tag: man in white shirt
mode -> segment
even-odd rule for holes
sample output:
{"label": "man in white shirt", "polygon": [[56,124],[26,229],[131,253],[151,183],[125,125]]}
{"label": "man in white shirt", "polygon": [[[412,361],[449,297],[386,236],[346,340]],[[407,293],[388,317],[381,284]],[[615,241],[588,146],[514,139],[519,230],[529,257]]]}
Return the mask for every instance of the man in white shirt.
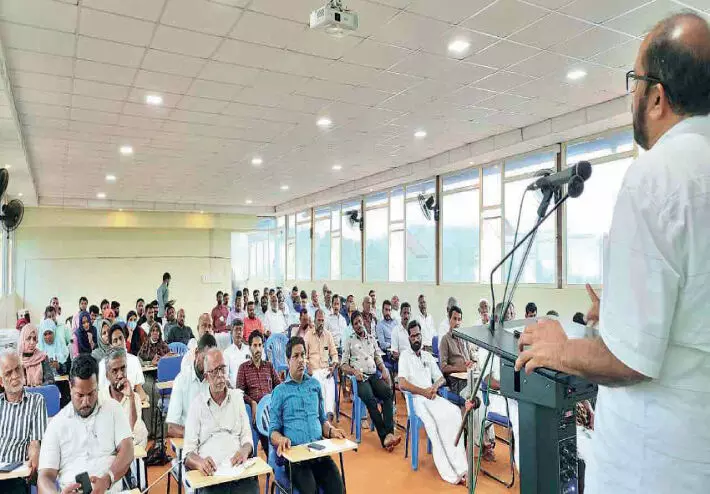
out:
{"label": "man in white shirt", "polygon": [[74,492],[81,487],[74,479],[78,474],[88,473],[94,492],[101,493],[106,492],[117,493],[122,491],[122,480],[134,459],[133,440],[128,421],[119,404],[114,401],[100,402],[98,398],[97,363],[89,354],[82,354],[73,361],[69,379],[71,403],[67,405],[51,420],[42,440],[39,463],[38,491],[44,494],[57,492],[57,480],[62,493]]}
{"label": "man in white shirt", "polygon": [[342,343],[341,345],[342,338],[347,329],[348,325],[341,313],[341,301],[339,296],[336,293],[332,298],[332,310],[327,317],[326,322],[326,328],[331,334],[338,349],[339,356],[342,356]]}
{"label": "man in white shirt", "polygon": [[392,309],[391,314],[392,318],[396,320],[397,322],[401,322],[400,307],[400,301],[399,297],[395,294],[391,299]]}
{"label": "man in white shirt", "polygon": [[425,348],[431,348],[433,337],[437,334],[432,315],[427,312],[427,302],[424,295],[420,294],[418,298],[418,307],[415,311],[411,319],[419,322],[421,329],[422,339],[422,343]]}
{"label": "man in white shirt", "polygon": [[278,334],[285,333],[287,328],[285,316],[278,308],[278,299],[276,295],[272,295],[270,301],[270,307],[264,317],[263,325],[265,330],[270,334]]}
{"label": "man in white shirt", "polygon": [[409,336],[407,329],[407,327],[410,321],[411,307],[408,302],[404,302],[401,306],[400,310],[401,316],[400,326],[396,328],[392,335],[391,346],[392,352],[392,356],[396,361],[404,351],[410,349]]}
{"label": "man in white shirt", "polygon": [[217,348],[217,342],[212,334],[204,334],[200,339],[196,348],[194,363],[186,368],[182,368],[174,382],[167,413],[166,421],[168,427],[167,434],[170,437],[184,438],[184,427],[189,409],[193,399],[207,388],[207,382],[204,375],[204,356],[208,349]]}
{"label": "man in white shirt", "polygon": [[235,319],[240,319],[242,320],[247,317],[247,313],[244,309],[243,298],[243,292],[239,290],[236,293],[234,306],[228,314],[226,324],[230,327]]}
{"label": "man in white shirt", "polygon": [[[142,401],[147,401],[147,395],[142,387],[145,382],[141,364],[139,358],[127,352],[126,357],[126,378],[133,386]],[[109,343],[112,348],[126,349],[125,336],[122,327],[117,324],[112,326],[109,332]],[[106,387],[108,383],[106,371],[106,360],[104,357],[99,364],[98,375],[98,381],[99,389]]]}
{"label": "man in white shirt", "polygon": [[458,306],[458,300],[454,297],[449,297],[447,301],[445,316],[442,320],[438,328],[437,334],[440,340],[449,330],[449,320],[448,316],[450,309],[454,306]]}
{"label": "man in white shirt", "polygon": [[228,377],[229,382],[232,388],[236,388],[237,373],[240,365],[251,358],[251,353],[248,346],[243,341],[243,333],[244,325],[241,320],[237,319],[233,322],[232,331],[232,337],[233,343],[224,350],[224,359],[227,365]]}
{"label": "man in white shirt", "polygon": [[568,339],[557,320],[544,320],[526,328],[520,339],[521,352],[515,366],[530,372],[540,366],[578,375],[600,384],[596,408],[594,438],[585,483],[586,493],[635,493],[706,492],[710,481],[710,410],[710,341],[708,303],[710,295],[710,272],[707,267],[710,256],[710,101],[710,28],[703,18],[694,14],[678,14],[661,21],[642,42],[633,72],[627,74],[628,90],[633,93],[634,140],[647,151],[630,166],[619,191],[609,234],[603,274],[604,298],[601,308],[595,293],[588,287],[593,303],[587,321],[599,321],[600,339]]}
{"label": "man in white shirt", "polygon": [[312,320],[316,319],[315,318],[315,314],[317,310],[322,309],[321,305],[319,301],[319,296],[317,290],[311,290],[311,299],[308,303],[306,307],[309,315]]}
{"label": "man in white shirt", "polygon": [[373,314],[377,321],[376,320],[375,324],[383,318],[383,315],[378,306],[377,303],[376,293],[374,289],[371,289],[368,293],[370,300],[371,307],[370,310]]}
{"label": "man in white shirt", "polygon": [[211,317],[209,313],[203,313],[198,317],[197,333],[197,337],[191,339],[188,343],[188,347],[189,351],[184,355],[181,364],[181,371],[189,368],[193,365],[197,344],[203,335],[208,334],[214,335],[214,330]]}
{"label": "man in white shirt", "polygon": [[[227,381],[228,371],[221,352],[215,348],[206,352],[204,371],[209,387],[197,396],[192,402],[185,426],[185,439],[184,443],[185,467],[201,471],[205,475],[210,476],[219,470],[225,470],[245,462],[254,450],[251,431],[250,418],[247,414],[242,391],[228,388]],[[208,493],[259,494],[259,487],[257,476],[222,484],[204,490]]]}
{"label": "man in white shirt", "polygon": [[490,307],[489,303],[486,299],[482,298],[479,302],[478,308],[479,320],[478,325],[485,325],[489,324],[490,320]]}

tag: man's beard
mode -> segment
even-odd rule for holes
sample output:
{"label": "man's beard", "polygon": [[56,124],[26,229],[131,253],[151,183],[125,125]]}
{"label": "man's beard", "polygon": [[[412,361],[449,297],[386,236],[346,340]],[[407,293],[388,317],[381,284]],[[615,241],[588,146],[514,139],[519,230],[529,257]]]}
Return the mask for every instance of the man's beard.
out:
{"label": "man's beard", "polygon": [[411,344],[411,347],[414,352],[417,352],[421,350],[421,346],[422,346],[421,342],[417,341],[417,342]]}
{"label": "man's beard", "polygon": [[634,139],[639,146],[645,150],[650,149],[646,117],[646,111],[648,99],[648,95],[646,95],[640,99],[638,107],[633,109],[633,131]]}

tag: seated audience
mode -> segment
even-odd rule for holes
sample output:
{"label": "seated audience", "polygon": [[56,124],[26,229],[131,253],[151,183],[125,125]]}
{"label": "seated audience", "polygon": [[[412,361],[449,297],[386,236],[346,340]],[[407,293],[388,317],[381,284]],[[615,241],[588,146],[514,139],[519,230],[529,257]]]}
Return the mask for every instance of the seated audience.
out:
{"label": "seated audience", "polygon": [[537,307],[535,303],[534,302],[530,302],[526,304],[525,309],[525,318],[533,318],[537,317]]}
{"label": "seated audience", "polygon": [[549,310],[546,314],[546,315],[556,317],[554,318],[559,318],[559,313],[555,310]]}
{"label": "seated audience", "polygon": [[315,320],[315,314],[317,310],[322,309],[321,305],[319,301],[319,295],[317,290],[311,290],[311,300],[307,303],[306,308],[311,319]]}
{"label": "seated audience", "polygon": [[88,312],[83,312],[79,314],[78,320],[80,325],[74,332],[75,347],[77,354],[90,354],[95,349],[97,342],[97,331],[91,322],[91,318]]}
{"label": "seated audience", "polygon": [[409,337],[407,327],[410,321],[411,307],[408,302],[401,303],[400,312],[401,321],[400,324],[395,330],[392,335],[391,346],[391,354],[393,359],[397,360],[402,353],[410,348]]}
{"label": "seated audience", "polygon": [[449,387],[455,393],[460,393],[466,385],[467,380],[455,378],[450,374],[457,373],[466,373],[471,368],[475,369],[478,365],[477,347],[467,341],[457,338],[453,334],[453,329],[459,328],[462,320],[462,311],[458,306],[452,306],[449,311],[449,329],[441,338],[439,342],[439,360],[441,369]]}
{"label": "seated audience", "polygon": [[248,345],[243,340],[243,321],[239,319],[234,319],[232,329],[232,337],[233,343],[228,346],[224,351],[224,359],[227,365],[229,385],[233,388],[237,388],[237,376],[240,365],[251,358],[251,353]]}
{"label": "seated audience", "polygon": [[376,316],[375,312],[372,307],[372,299],[368,296],[363,297],[362,305],[363,309],[362,314],[364,327],[369,335],[371,335],[376,338],[376,328],[378,320]]}
{"label": "seated audience", "polygon": [[39,349],[46,353],[51,367],[56,375],[67,375],[70,365],[69,358],[69,351],[67,346],[62,339],[57,336],[57,326],[53,319],[45,319],[40,324],[39,332],[40,334]]}
{"label": "seated audience", "polygon": [[348,324],[341,313],[341,301],[339,295],[335,294],[332,298],[331,307],[331,311],[327,313],[326,328],[331,334],[338,350],[340,356],[342,353],[342,340],[343,336],[347,330]]}
{"label": "seated audience", "polygon": [[[455,446],[456,437],[461,420],[461,412],[457,406],[437,394],[438,389],[446,383],[435,359],[429,352],[422,350],[421,333],[418,322],[414,321],[408,327],[408,337],[411,349],[403,351],[399,358],[398,377],[400,390],[411,392],[414,411],[423,423],[428,437],[431,442],[434,461],[440,476],[449,483],[457,484],[467,479],[468,463],[463,439]],[[481,423],[475,417],[474,423]]]}
{"label": "seated audience", "polygon": [[423,347],[426,349],[431,349],[433,337],[437,334],[432,315],[427,312],[427,302],[424,295],[420,294],[418,297],[418,309],[412,312],[411,320],[415,320],[419,322],[421,330]]}
{"label": "seated audience", "polygon": [[257,312],[257,316],[261,321],[264,325],[265,316],[269,311],[269,296],[270,295],[266,294],[261,296],[260,301],[260,306]]}
{"label": "seated audience", "polygon": [[167,342],[168,337],[173,329],[173,328],[177,326],[176,310],[173,305],[168,305],[165,310],[165,323],[163,327],[164,338]]}
{"label": "seated audience", "polygon": [[223,295],[223,304],[227,309],[229,312],[230,308],[230,296],[228,292],[224,292]]}
{"label": "seated audience", "polygon": [[[128,311],[126,324],[127,336],[126,347],[127,351],[136,356],[138,352],[147,338],[147,334],[143,330],[137,315],[135,311]],[[146,313],[144,308],[144,314],[143,318],[144,322],[147,321]]]}
{"label": "seated audience", "polygon": [[[276,387],[272,395],[270,410],[270,439],[278,455],[282,455],[284,451],[294,446],[305,444],[325,438],[345,438],[345,433],[328,422],[324,408],[324,402],[320,385],[305,372],[305,344],[302,338],[292,337],[287,344],[286,353],[289,369],[289,376],[285,382]],[[344,488],[338,468],[330,455],[320,458],[294,463],[287,462],[286,467],[295,489],[303,493],[343,494]]]}
{"label": "seated audience", "polygon": [[[4,350],[0,355],[0,381],[3,391],[0,395],[0,457],[0,463],[28,462],[30,473],[28,478],[34,479],[37,472],[40,452],[40,446],[47,424],[47,411],[44,399],[41,394],[28,392],[24,389],[25,381],[25,376],[21,360],[17,354],[10,350]],[[4,494],[24,494],[30,491],[25,479],[18,478],[9,480],[0,481],[0,491]]]}
{"label": "seated audience", "polygon": [[36,327],[32,324],[27,324],[22,328],[18,343],[18,353],[22,361],[22,366],[25,373],[25,385],[33,387],[49,384],[54,384],[54,373],[47,354],[38,348],[38,332]]}
{"label": "seated audience", "polygon": [[[228,388],[227,377],[227,369],[221,352],[215,348],[206,352],[204,372],[209,386],[192,402],[185,425],[184,462],[186,468],[197,470],[208,476],[213,475],[220,466],[226,464],[233,467],[246,461],[254,450],[251,431],[250,418],[247,414],[241,391]],[[245,479],[224,483],[204,489],[206,493],[220,493],[259,494],[259,479],[254,476]]]}
{"label": "seated audience", "polygon": [[[127,378],[141,398],[141,401],[147,401],[147,396],[143,388],[145,381],[140,361],[138,357],[129,353],[126,357],[126,362]],[[120,348],[125,349],[126,345],[124,331],[120,324],[114,324],[109,331],[109,340],[112,348]],[[98,381],[100,389],[107,385],[106,372],[106,359],[104,358],[99,364]]]}
{"label": "seated audience", "polygon": [[315,315],[315,326],[307,332],[305,337],[307,372],[320,384],[326,413],[331,423],[335,412],[335,392],[334,373],[338,366],[338,352],[331,333],[325,327],[324,310],[317,309]]}
{"label": "seated audience", "polygon": [[80,321],[79,316],[84,312],[88,312],[88,299],[82,295],[79,300],[79,309],[73,317],[72,322],[72,330],[74,331],[80,327]]}
{"label": "seated audience", "polygon": [[458,300],[454,297],[449,297],[447,301],[447,307],[446,305],[445,315],[440,324],[438,328],[437,334],[439,339],[445,334],[449,331],[449,319],[448,315],[450,310],[452,306],[458,306]]}
{"label": "seated audience", "polygon": [[106,384],[99,389],[99,400],[103,402],[108,401],[115,401],[120,405],[132,432],[133,444],[138,446],[145,447],[148,439],[148,430],[142,419],[142,404],[140,396],[133,389],[132,385],[127,376],[127,353],[125,349],[116,347],[111,349],[106,358]]}
{"label": "seated audience", "polygon": [[143,297],[136,300],[135,312],[138,318],[137,322],[137,326],[141,326],[145,322],[146,318],[145,309],[146,305]]}
{"label": "seated audience", "polygon": [[394,319],[399,323],[401,322],[401,318],[400,311],[401,310],[399,297],[395,294],[395,296],[394,294],[390,300],[392,305],[392,307],[391,314],[393,319]]}
{"label": "seated audience", "polygon": [[381,350],[385,352],[389,351],[391,347],[391,341],[393,332],[394,332],[399,324],[391,315],[392,305],[389,300],[384,300],[382,306],[382,319],[377,323],[376,330],[376,337]]}
{"label": "seated audience", "polygon": [[192,338],[188,343],[189,350],[183,357],[181,364],[181,370],[191,367],[194,362],[195,352],[198,340],[205,334],[214,334],[211,318],[210,314],[204,313],[198,318],[198,334],[196,338]]}
{"label": "seated audience", "polygon": [[182,368],[174,381],[166,418],[166,422],[168,427],[167,436],[179,438],[184,437],[184,428],[189,410],[194,398],[207,389],[208,385],[204,374],[204,357],[208,350],[217,348],[217,343],[213,335],[206,332],[200,339],[196,347],[194,362],[186,368]]}
{"label": "seated audience", "polygon": [[297,310],[298,314],[302,310],[307,310],[308,306],[308,298],[307,294],[305,290],[301,290],[299,298],[299,310]]}
{"label": "seated audience", "polygon": [[479,320],[479,325],[485,325],[489,324],[490,320],[489,314],[490,310],[488,301],[485,299],[481,299],[478,306]]}
{"label": "seated audience", "polygon": [[353,295],[349,294],[346,299],[346,302],[343,308],[341,308],[341,312],[346,321],[348,325],[351,325],[351,319],[352,315],[357,309]]}
{"label": "seated audience", "polygon": [[255,307],[255,303],[253,301],[249,301],[247,305],[247,317],[243,320],[244,326],[244,338],[248,339],[250,334],[254,331],[260,331],[263,335],[264,331],[262,321],[256,317]]}
{"label": "seated audience", "polygon": [[270,308],[264,316],[263,324],[265,332],[270,335],[273,334],[280,334],[285,333],[287,325],[286,324],[286,319],[283,313],[279,309],[277,295],[271,295]]}
{"label": "seated audience", "polygon": [[584,314],[580,312],[578,312],[574,314],[573,318],[573,322],[578,323],[576,324],[586,325],[585,319],[584,318]]}
{"label": "seated audience", "polygon": [[143,361],[152,363],[152,365],[157,365],[158,361],[164,356],[169,354],[170,350],[167,343],[162,338],[162,332],[159,323],[155,322],[151,328],[148,339],[144,343],[139,352],[138,357]]}
{"label": "seated audience", "polygon": [[57,480],[61,493],[72,493],[81,487],[75,480],[78,474],[85,472],[89,475],[93,492],[101,493],[105,492],[118,493],[123,491],[122,480],[134,459],[133,440],[128,421],[119,404],[112,400],[100,402],[98,398],[97,367],[96,361],[89,355],[80,355],[73,363],[69,379],[71,400],[50,422],[42,441],[39,463],[38,491],[43,494],[57,492]]}
{"label": "seated audience", "polygon": [[22,309],[18,314],[18,318],[16,324],[16,328],[17,330],[21,330],[24,326],[30,323],[30,314],[29,310],[25,309]]}
{"label": "seated audience", "polygon": [[177,311],[176,324],[169,330],[165,330],[166,337],[166,341],[168,344],[176,342],[182,343],[186,345],[194,338],[192,329],[188,326],[185,325],[185,312],[182,308]]}
{"label": "seated audience", "polygon": [[120,322],[125,322],[121,316],[120,315],[120,303],[117,301],[112,301],[111,304],[111,310],[113,311],[114,317],[111,321],[115,323]]}
{"label": "seated audience", "polygon": [[97,345],[91,354],[94,359],[99,362],[108,354],[110,347],[109,335],[110,327],[110,321],[106,319],[103,319],[100,327]]}
{"label": "seated audience", "polygon": [[[160,323],[160,320],[156,317],[157,311],[157,305],[154,305],[152,302],[145,306],[145,319],[142,324],[137,326],[142,329],[143,335],[142,333],[141,338],[148,335],[150,329],[153,325],[156,322]],[[136,343],[136,353],[140,350],[140,346],[142,346],[142,340],[140,344]],[[132,342],[131,348],[134,349],[134,345]]]}
{"label": "seated audience", "polygon": [[236,293],[234,306],[229,313],[227,319],[227,325],[231,326],[235,319],[239,319],[243,320],[246,316],[246,307],[244,303],[243,296],[243,292],[239,290]]}
{"label": "seated audience", "polygon": [[382,315],[377,305],[376,291],[372,288],[368,293],[370,300],[371,306],[370,310],[373,315],[375,319],[375,324],[382,319]]}
{"label": "seated audience", "polygon": [[299,317],[299,324],[296,326],[291,328],[291,336],[298,336],[304,339],[306,334],[312,327],[311,319],[306,308],[300,310]]}
{"label": "seated audience", "polygon": [[[391,386],[390,376],[379,353],[378,347],[374,337],[366,332],[362,314],[355,312],[352,316],[352,324],[354,333],[345,340],[343,348],[342,369],[344,373],[355,376],[358,382],[358,395],[366,405],[371,418],[374,423],[383,448],[391,452],[402,439],[394,435],[393,404],[393,392]],[[382,412],[378,407],[378,399],[382,401]],[[382,377],[377,376],[378,368]]]}
{"label": "seated audience", "polygon": [[228,309],[223,305],[223,295],[222,291],[218,291],[216,295],[216,299],[217,305],[212,309],[211,316],[213,322],[214,328],[214,333],[221,333],[227,331],[227,320],[229,313]]}
{"label": "seated audience", "polygon": [[[98,307],[95,305],[91,305],[88,311],[90,315],[91,325],[98,330],[99,326],[98,320],[99,320],[101,314]],[[110,309],[107,309],[106,313],[103,317],[108,317]]]}

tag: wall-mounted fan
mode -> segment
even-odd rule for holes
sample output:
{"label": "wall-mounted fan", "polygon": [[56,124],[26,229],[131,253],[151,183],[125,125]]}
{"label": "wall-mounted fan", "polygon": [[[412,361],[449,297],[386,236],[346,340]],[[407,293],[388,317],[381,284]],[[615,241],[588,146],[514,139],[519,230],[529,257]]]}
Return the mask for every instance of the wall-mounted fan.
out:
{"label": "wall-mounted fan", "polygon": [[427,220],[432,220],[432,213],[435,221],[439,221],[439,206],[434,195],[425,196],[425,195],[420,193],[418,196],[418,200],[422,213]]}
{"label": "wall-mounted fan", "polygon": [[[24,213],[24,205],[19,199],[14,199],[3,205],[2,206],[0,217],[0,221],[4,230],[8,232],[14,231],[19,226],[22,221]],[[3,168],[0,171],[0,199],[4,196],[9,182],[9,172]]]}
{"label": "wall-mounted fan", "polygon": [[359,212],[358,210],[351,210],[346,213],[348,219],[351,226],[359,225],[359,226],[360,231],[362,231],[364,226],[364,222],[362,217],[360,217]]}

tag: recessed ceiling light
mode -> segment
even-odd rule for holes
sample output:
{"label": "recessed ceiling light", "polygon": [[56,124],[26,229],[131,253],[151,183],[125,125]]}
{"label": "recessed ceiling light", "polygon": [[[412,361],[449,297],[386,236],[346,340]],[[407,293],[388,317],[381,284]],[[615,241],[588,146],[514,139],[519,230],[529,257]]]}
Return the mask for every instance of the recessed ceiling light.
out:
{"label": "recessed ceiling light", "polygon": [[249,205],[252,204],[253,201],[250,199],[246,199],[245,202],[245,204]]}
{"label": "recessed ceiling light", "polygon": [[414,137],[419,138],[423,138],[427,136],[427,135],[426,131],[422,130],[419,130],[414,133]]}
{"label": "recessed ceiling light", "polygon": [[145,100],[146,104],[154,106],[158,106],[162,105],[163,101],[163,100],[162,96],[155,94],[148,94],[145,96]]}
{"label": "recessed ceiling light", "polygon": [[470,42],[464,39],[459,39],[453,41],[449,43],[448,48],[449,51],[456,54],[461,54],[465,52],[470,46]]}
{"label": "recessed ceiling light", "polygon": [[255,157],[251,160],[251,164],[255,166],[260,166],[263,162],[262,158],[259,157]]}
{"label": "recessed ceiling light", "polygon": [[571,71],[567,73],[567,79],[573,81],[578,80],[584,78],[587,74],[588,73],[584,70],[580,69],[576,69]]}
{"label": "recessed ceiling light", "polygon": [[107,174],[105,178],[106,181],[109,182],[115,182],[116,180],[116,176],[112,174]]}
{"label": "recessed ceiling light", "polygon": [[329,127],[332,125],[332,121],[327,117],[321,117],[316,122],[319,127],[324,128]]}
{"label": "recessed ceiling light", "polygon": [[289,186],[287,185],[281,185],[280,189],[284,191],[289,190]]}
{"label": "recessed ceiling light", "polygon": [[96,194],[97,199],[104,199],[106,198],[106,194],[102,192],[100,192]]}
{"label": "recessed ceiling light", "polygon": [[23,193],[21,192],[20,191],[17,195],[19,196],[17,197],[23,197]]}
{"label": "recessed ceiling light", "polygon": [[332,166],[332,170],[337,171],[343,170],[342,169],[342,165],[338,164],[336,164]]}
{"label": "recessed ceiling light", "polygon": [[133,153],[133,149],[132,146],[128,145],[124,145],[120,147],[120,153],[125,156],[134,154]]}

